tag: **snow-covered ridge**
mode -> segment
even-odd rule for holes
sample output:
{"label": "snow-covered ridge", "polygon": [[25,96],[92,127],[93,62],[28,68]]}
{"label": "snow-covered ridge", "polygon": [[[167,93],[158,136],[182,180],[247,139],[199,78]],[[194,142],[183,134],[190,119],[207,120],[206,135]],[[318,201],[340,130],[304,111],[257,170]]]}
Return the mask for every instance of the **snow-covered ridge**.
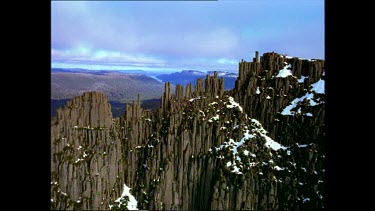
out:
{"label": "snow-covered ridge", "polygon": [[[294,111],[290,111],[295,108],[296,108],[299,102],[303,102],[306,98],[309,102],[308,106],[315,106],[321,103],[322,102],[315,101],[314,98],[315,93],[320,94],[325,94],[325,81],[322,79],[311,85],[312,87],[305,95],[299,98],[294,99],[287,107],[285,107],[281,113],[283,115],[293,115],[296,113],[301,113],[301,109],[300,109],[296,112]],[[311,113],[307,113],[306,116],[312,116],[312,114]]]}

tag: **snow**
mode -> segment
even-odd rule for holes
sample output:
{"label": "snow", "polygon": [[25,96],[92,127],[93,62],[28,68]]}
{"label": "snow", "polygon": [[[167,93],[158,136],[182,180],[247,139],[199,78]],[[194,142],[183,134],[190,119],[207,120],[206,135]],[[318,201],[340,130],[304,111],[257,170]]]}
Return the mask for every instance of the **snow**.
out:
{"label": "snow", "polygon": [[145,120],[151,122],[151,121],[152,120],[148,118],[148,119]]}
{"label": "snow", "polygon": [[83,159],[78,158],[75,162],[76,163],[80,163],[78,162],[85,160]]}
{"label": "snow", "polygon": [[82,149],[82,146],[80,146],[76,149],[78,150]]}
{"label": "snow", "polygon": [[298,102],[302,102],[305,98],[310,99],[310,106],[314,106],[318,104],[313,100],[311,99],[315,96],[314,95],[313,93],[306,93],[303,97],[294,99],[287,107],[285,107],[281,113],[283,115],[294,115],[294,111],[293,114],[291,110],[296,107]]}
{"label": "snow", "polygon": [[290,56],[285,56],[285,58],[290,59],[294,58]]}
{"label": "snow", "polygon": [[302,200],[304,201],[302,202],[310,201],[310,198],[306,198]]}
{"label": "snow", "polygon": [[271,97],[267,95],[266,99],[271,99]]}
{"label": "snow", "polygon": [[285,65],[284,68],[279,71],[278,75],[274,76],[277,77],[282,77],[284,78],[290,75],[292,75],[292,74],[291,70],[290,70],[286,68],[291,68],[291,64],[287,64],[289,65]]}
{"label": "snow", "polygon": [[275,166],[274,169],[278,171],[284,170],[286,168],[282,168],[278,166]]}
{"label": "snow", "polygon": [[[315,83],[311,85],[312,87],[310,91],[303,96],[299,98],[294,99],[287,107],[285,107],[281,113],[283,115],[294,115],[294,112],[292,111],[291,110],[296,107],[298,103],[303,101],[306,99],[310,100],[309,101],[309,105],[311,106],[315,106],[319,104],[313,100],[314,94],[313,92],[321,94],[325,94],[325,84],[324,80],[321,79]],[[307,113],[306,116],[312,116],[312,114],[311,113]]]}
{"label": "snow", "polygon": [[233,97],[229,97],[228,100],[229,98],[229,103],[231,103],[226,106],[228,108],[236,108],[236,107],[240,110],[241,114],[243,112],[243,108],[238,104],[240,103],[235,102]]}
{"label": "snow", "polygon": [[242,172],[240,172],[238,167],[236,166],[234,166],[234,170],[231,172],[238,174],[242,174]]}
{"label": "snow", "polygon": [[271,148],[276,151],[280,149],[284,149],[285,151],[286,147],[283,146],[277,142],[276,142],[266,135],[262,134],[262,135],[266,140],[265,146],[269,148]]}
{"label": "snow", "polygon": [[[119,202],[119,206],[120,208],[122,204],[120,200],[125,197],[128,196],[129,200],[126,206],[127,209],[130,210],[138,210],[137,205],[137,200],[135,198],[129,191],[131,188],[130,188],[124,184],[123,188],[123,192],[121,196],[119,198],[115,200],[115,202]],[[112,206],[114,205],[110,205],[110,209]]]}
{"label": "snow", "polygon": [[190,99],[189,101],[192,102],[195,100],[199,100],[200,99],[200,95],[199,97]]}
{"label": "snow", "polygon": [[307,147],[309,145],[306,144],[301,145],[297,146],[301,148],[302,147]]}
{"label": "snow", "polygon": [[249,155],[249,151],[248,150],[244,150],[244,153],[246,156]]}
{"label": "snow", "polygon": [[226,165],[227,167],[231,166],[231,162],[229,160]]}
{"label": "snow", "polygon": [[287,150],[287,155],[290,155],[291,153],[291,151],[289,150]]}
{"label": "snow", "polygon": [[309,78],[309,76],[301,76],[300,80],[299,78],[298,81],[300,83],[304,83],[304,80],[307,78]]}
{"label": "snow", "polygon": [[315,91],[317,93],[321,94],[325,94],[325,81],[321,79],[315,83],[311,85],[312,87],[311,91]]}
{"label": "snow", "polygon": [[257,86],[256,94],[260,94],[259,86],[258,88]]}
{"label": "snow", "polygon": [[210,121],[215,120],[219,120],[219,115],[218,114],[210,119],[212,120]]}

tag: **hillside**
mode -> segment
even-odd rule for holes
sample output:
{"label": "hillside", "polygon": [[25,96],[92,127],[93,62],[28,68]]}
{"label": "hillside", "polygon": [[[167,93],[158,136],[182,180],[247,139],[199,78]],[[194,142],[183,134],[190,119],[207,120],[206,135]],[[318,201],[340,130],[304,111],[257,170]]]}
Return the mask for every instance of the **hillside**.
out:
{"label": "hillside", "polygon": [[[206,77],[206,73],[202,72],[203,71],[191,70],[182,70],[184,71],[168,74],[164,74],[156,76],[156,77],[164,82],[169,82],[174,85],[181,84],[179,85],[184,85],[190,84],[195,85],[195,83],[198,78],[202,78]],[[217,71],[219,78],[224,78],[224,86],[225,90],[233,89],[238,75],[234,73],[232,73],[221,71]],[[214,73],[214,71],[208,71],[207,74],[212,76]]]}
{"label": "hillside", "polygon": [[52,70],[51,75],[51,99],[57,100],[66,99],[70,99],[89,91],[99,91],[105,93],[109,101],[130,102],[137,99],[138,94],[142,92],[142,99],[147,99],[160,98],[163,92],[163,84],[153,78],[139,74],[126,74],[118,72],[104,71],[88,71],[78,70],[60,71]]}
{"label": "hillside", "polygon": [[251,62],[243,61],[239,64],[239,75],[232,90],[224,91],[224,78],[219,78],[218,72],[196,80],[196,85],[176,85],[174,93],[169,82],[165,84],[160,108],[155,111],[142,109],[140,100],[126,106],[125,116],[114,119],[106,95],[99,92],[86,92],[68,102],[67,105],[57,110],[57,114],[51,125],[51,208],[59,210],[79,210],[84,209],[105,210],[121,208],[159,210],[309,210],[324,207],[325,198],[325,156],[324,152],[325,140],[325,95],[324,60],[309,60],[287,57],[273,52],[264,54],[259,59],[258,52]]}

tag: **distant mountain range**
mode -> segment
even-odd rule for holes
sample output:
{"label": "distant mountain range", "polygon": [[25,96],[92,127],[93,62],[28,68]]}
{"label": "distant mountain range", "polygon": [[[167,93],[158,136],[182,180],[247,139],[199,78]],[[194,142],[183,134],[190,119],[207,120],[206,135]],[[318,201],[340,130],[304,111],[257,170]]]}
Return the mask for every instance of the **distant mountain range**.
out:
{"label": "distant mountain range", "polygon": [[113,73],[130,74],[141,74],[146,75],[147,72],[142,70],[92,70],[77,68],[53,68],[52,67],[51,72],[56,73],[56,72],[75,73],[85,73],[97,75],[104,75],[109,73]]}
{"label": "distant mountain range", "polygon": [[[182,70],[184,71],[168,74],[164,74],[156,76],[156,78],[157,78],[164,82],[170,82],[170,83],[175,85],[177,84],[186,85],[190,83],[194,85],[195,85],[196,81],[196,79],[201,78],[206,78],[206,74],[213,75],[215,71],[207,71],[207,73],[202,71],[194,70]],[[235,82],[237,78],[238,75],[235,73],[226,72],[222,71],[217,71],[218,73],[219,78],[223,77],[224,79],[224,86],[225,90],[228,90],[234,88]]]}
{"label": "distant mountain range", "polygon": [[96,71],[80,69],[58,69],[53,68],[51,72],[51,99],[59,100],[62,99],[70,99],[83,93],[89,91],[99,91],[105,93],[110,101],[127,102],[137,99],[138,94],[141,93],[141,99],[149,99],[160,98],[163,92],[164,84],[153,78],[137,73],[126,74],[118,71]]}

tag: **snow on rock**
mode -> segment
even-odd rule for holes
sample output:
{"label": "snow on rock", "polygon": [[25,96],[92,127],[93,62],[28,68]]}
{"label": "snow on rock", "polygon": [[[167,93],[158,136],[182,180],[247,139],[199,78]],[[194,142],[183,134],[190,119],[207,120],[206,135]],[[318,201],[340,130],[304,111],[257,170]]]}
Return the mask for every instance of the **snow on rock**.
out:
{"label": "snow on rock", "polygon": [[[313,101],[314,95],[314,93],[313,92],[321,94],[323,94],[325,93],[324,86],[325,88],[325,84],[324,80],[321,79],[315,83],[311,85],[312,87],[310,91],[309,91],[303,96],[299,98],[295,98],[289,105],[285,107],[281,113],[283,115],[294,115],[295,113],[294,111],[290,111],[297,106],[299,102],[303,102],[305,99],[309,100],[309,106],[315,106],[319,104],[314,99]],[[307,113],[306,116],[312,116],[312,114],[311,113]]]}
{"label": "snow on rock", "polygon": [[244,155],[247,155],[245,156],[249,155],[249,151],[248,150],[244,150]]}
{"label": "snow on rock", "polygon": [[199,97],[190,99],[189,101],[192,102],[195,100],[200,100],[201,99],[200,95]]}
{"label": "snow on rock", "polygon": [[271,148],[276,151],[280,149],[284,149],[285,151],[286,147],[283,146],[277,142],[276,142],[266,135],[262,134],[262,135],[266,140],[265,146],[269,148]]}
{"label": "snow on rock", "polygon": [[241,174],[243,173],[239,171],[240,169],[236,166],[234,166],[234,170],[232,172],[237,174]]}
{"label": "snow on rock", "polygon": [[238,108],[242,114],[243,111],[243,108],[238,104],[240,103],[235,102],[233,97],[229,97],[228,100],[229,98],[229,103],[231,104],[227,104],[227,106],[225,107],[230,108]]}
{"label": "snow on rock", "polygon": [[[122,199],[126,197],[127,196],[129,200],[126,205],[126,208],[129,210],[138,210],[137,205],[137,200],[135,198],[129,191],[131,188],[130,188],[124,184],[123,189],[122,195],[117,199],[114,201],[119,203],[119,207],[120,207],[124,204],[122,204]],[[111,209],[113,205],[109,205],[110,209]]]}
{"label": "snow on rock", "polygon": [[312,87],[311,91],[313,91],[320,94],[325,94],[325,81],[322,79],[321,79],[315,83],[311,85]]}
{"label": "snow on rock", "polygon": [[257,86],[256,94],[260,94],[259,86],[258,88]]}
{"label": "snow on rock", "polygon": [[303,198],[303,203],[307,202],[305,201],[310,201],[310,198],[305,198],[304,200]]}
{"label": "snow on rock", "polygon": [[301,76],[300,80],[299,78],[298,81],[300,83],[304,83],[304,80],[307,78],[309,78],[309,76]]}
{"label": "snow on rock", "polygon": [[284,170],[285,169],[278,166],[274,166],[274,169],[278,171]]}
{"label": "snow on rock", "polygon": [[290,70],[286,68],[291,68],[291,64],[287,64],[289,65],[285,65],[284,68],[279,71],[278,75],[274,76],[277,77],[282,77],[284,78],[290,75],[292,75],[292,74],[291,70]]}
{"label": "snow on rock", "polygon": [[219,120],[219,115],[217,114],[218,115],[214,116],[210,119],[211,121],[214,120]]}

